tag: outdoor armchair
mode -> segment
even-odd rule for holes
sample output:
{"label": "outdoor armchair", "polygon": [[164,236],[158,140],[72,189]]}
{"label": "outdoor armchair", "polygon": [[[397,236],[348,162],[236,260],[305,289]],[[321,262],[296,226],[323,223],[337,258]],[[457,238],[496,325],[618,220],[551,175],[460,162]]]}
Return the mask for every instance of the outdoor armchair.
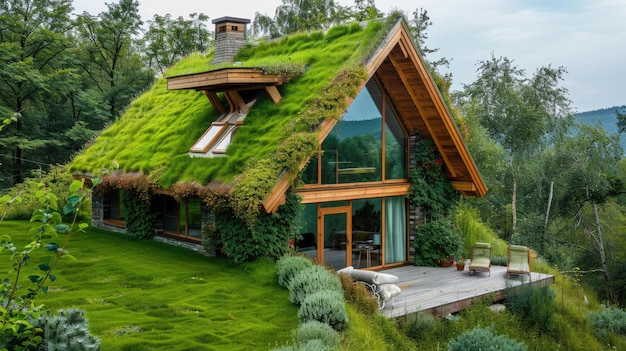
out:
{"label": "outdoor armchair", "polygon": [[490,275],[492,248],[490,244],[481,242],[477,242],[472,246],[470,264],[469,269],[471,275],[475,274],[478,271],[487,271]]}
{"label": "outdoor armchair", "polygon": [[507,249],[507,275],[520,275],[527,274],[530,278],[530,251],[528,247],[519,245],[510,245]]}

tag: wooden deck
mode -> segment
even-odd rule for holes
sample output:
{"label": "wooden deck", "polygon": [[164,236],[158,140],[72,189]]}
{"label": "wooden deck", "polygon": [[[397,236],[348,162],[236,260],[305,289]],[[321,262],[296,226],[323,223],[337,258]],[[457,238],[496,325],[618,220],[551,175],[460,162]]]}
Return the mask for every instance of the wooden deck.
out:
{"label": "wooden deck", "polygon": [[409,265],[385,270],[383,272],[396,275],[400,278],[396,283],[402,290],[401,294],[395,298],[394,307],[389,302],[382,311],[383,315],[393,318],[417,312],[425,312],[439,316],[443,316],[465,309],[475,300],[481,299],[488,294],[495,293],[497,300],[503,300],[507,290],[521,286],[522,282],[535,284],[541,286],[554,284],[554,276],[540,273],[531,273],[530,281],[527,275],[521,276],[513,275],[507,278],[506,267],[502,266],[491,266],[491,276],[486,272],[478,272],[470,277],[467,264],[464,271],[458,271],[456,266],[448,267],[421,267]]}

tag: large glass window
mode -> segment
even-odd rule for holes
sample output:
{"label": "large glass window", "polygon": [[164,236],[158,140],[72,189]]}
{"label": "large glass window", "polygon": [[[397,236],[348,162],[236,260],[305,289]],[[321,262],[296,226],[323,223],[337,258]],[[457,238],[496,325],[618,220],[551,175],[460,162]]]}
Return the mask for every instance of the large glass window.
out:
{"label": "large glass window", "polygon": [[162,215],[163,213],[163,228],[166,233],[197,239],[201,239],[200,233],[202,222],[202,204],[199,198],[191,198],[185,199],[180,203],[170,196],[162,196],[159,200],[163,206]]}
{"label": "large glass window", "polygon": [[120,191],[116,189],[112,189],[104,195],[103,198],[103,220],[123,220],[121,205],[120,196]]}
{"label": "large glass window", "polygon": [[395,115],[389,105],[386,103],[385,114],[385,179],[404,179],[408,178],[407,156],[408,148],[408,139]]}
{"label": "large glass window", "polygon": [[[382,236],[381,232],[382,212],[382,199],[378,198],[369,198],[371,199],[356,200],[352,201],[352,225],[353,259],[357,260],[355,266],[360,268],[367,267],[378,266],[382,264]],[[368,260],[362,260],[364,255]]]}
{"label": "large glass window", "polygon": [[[335,126],[323,142],[318,157],[313,157],[304,171],[302,178],[306,184],[340,184],[364,182],[379,182],[385,179],[407,179],[407,138],[392,109],[386,103],[382,92],[374,80],[371,80],[355,99],[341,119]],[[383,176],[383,163],[385,167],[385,173]]]}

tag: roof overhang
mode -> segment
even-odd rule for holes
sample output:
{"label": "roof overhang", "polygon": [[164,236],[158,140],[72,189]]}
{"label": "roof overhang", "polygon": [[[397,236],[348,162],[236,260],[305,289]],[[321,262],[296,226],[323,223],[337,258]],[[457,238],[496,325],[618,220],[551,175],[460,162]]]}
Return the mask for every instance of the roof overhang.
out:
{"label": "roof overhang", "polygon": [[229,90],[239,90],[256,89],[260,87],[273,86],[279,86],[293,78],[296,75],[274,74],[265,73],[261,68],[235,67],[230,67],[210,71],[177,76],[167,77],[167,84],[168,90],[179,90],[188,89],[211,92],[221,92]]}
{"label": "roof overhang", "polygon": [[370,77],[374,77],[385,89],[395,110],[407,129],[411,132],[418,132],[420,136],[432,139],[436,145],[444,160],[447,172],[447,176],[454,188],[466,196],[485,196],[487,189],[454,121],[434,80],[412,41],[404,21],[400,21],[390,32],[385,43],[367,63],[367,70]]}

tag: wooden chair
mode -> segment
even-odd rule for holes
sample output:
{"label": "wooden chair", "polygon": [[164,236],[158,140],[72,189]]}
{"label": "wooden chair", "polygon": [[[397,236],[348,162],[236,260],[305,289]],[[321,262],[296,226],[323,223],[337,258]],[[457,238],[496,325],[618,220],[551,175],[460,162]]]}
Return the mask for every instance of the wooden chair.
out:
{"label": "wooden chair", "polygon": [[526,274],[530,277],[530,251],[528,247],[519,245],[510,245],[507,249],[507,275],[522,275]]}
{"label": "wooden chair", "polygon": [[492,251],[492,246],[488,243],[477,242],[472,246],[470,263],[469,267],[470,275],[474,274],[478,271],[486,271],[490,274]]}

